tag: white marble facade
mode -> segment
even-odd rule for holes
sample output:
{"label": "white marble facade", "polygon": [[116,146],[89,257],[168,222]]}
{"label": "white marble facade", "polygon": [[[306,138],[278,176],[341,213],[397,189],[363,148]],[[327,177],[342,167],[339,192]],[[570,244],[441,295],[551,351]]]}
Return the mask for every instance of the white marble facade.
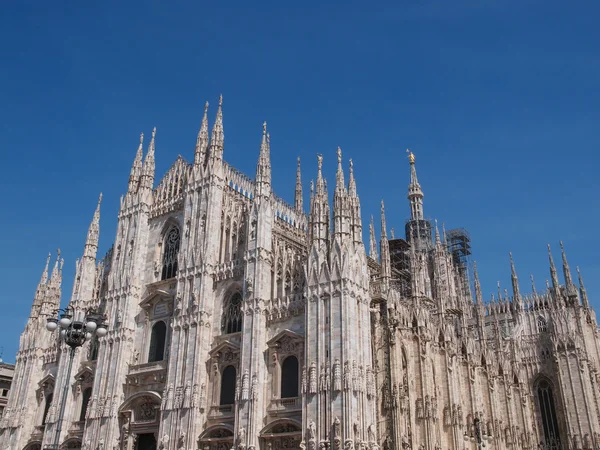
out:
{"label": "white marble facade", "polygon": [[[114,246],[97,262],[100,202],[95,212],[77,270],[70,303],[78,310],[94,308],[108,315],[109,334],[80,348],[68,383],[66,412],[60,438],[62,448],[97,450],[194,449],[210,450],[347,449],[476,449],[476,434],[492,449],[600,449],[600,379],[598,327],[580,276],[577,288],[562,250],[564,280],[561,284],[550,252],[551,283],[541,292],[522,295],[511,256],[512,293],[499,289],[497,298],[484,303],[476,271],[469,272],[455,251],[453,238],[425,219],[414,155],[410,152],[409,219],[406,239],[396,239],[386,226],[383,203],[381,208],[382,234],[378,243],[371,220],[369,256],[365,251],[359,198],[351,160],[345,175],[339,148],[332,206],[322,171],[323,158],[318,156],[316,182],[311,182],[309,207],[304,209],[299,160],[294,205],[285,204],[271,189],[270,138],[264,126],[254,181],[223,161],[224,143],[222,100],[210,135],[206,108],[191,165],[180,156],[160,182],[155,185],[155,130],[144,158],[141,138],[126,192],[122,197]],[[60,303],[62,264],[59,253],[51,273],[49,256],[21,342],[8,405],[0,422],[0,449],[39,449],[52,442],[57,428],[57,404],[66,380],[66,351],[43,325]]]}

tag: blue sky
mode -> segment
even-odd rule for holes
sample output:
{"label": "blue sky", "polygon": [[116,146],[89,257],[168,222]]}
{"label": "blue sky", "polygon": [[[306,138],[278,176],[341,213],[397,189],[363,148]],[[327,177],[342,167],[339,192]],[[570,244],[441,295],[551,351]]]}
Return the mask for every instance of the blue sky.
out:
{"label": "blue sky", "polygon": [[140,132],[147,134],[157,126],[157,178],[161,177],[179,153],[190,161],[205,101],[209,100],[212,123],[219,94],[224,94],[225,160],[253,177],[259,150],[262,121],[267,120],[272,142],[273,187],[278,195],[292,202],[297,155],[302,158],[305,193],[316,172],[316,153],[324,154],[324,168],[331,185],[334,179],[336,146],[354,160],[365,228],[370,214],[378,216],[380,199],[385,199],[388,225],[400,232],[409,213],[406,197],[409,172],[405,148],[415,151],[426,216],[445,222],[446,228],[465,227],[469,230],[486,298],[496,291],[496,281],[510,288],[509,251],[513,252],[523,290],[529,291],[529,273],[534,274],[539,290],[549,276],[546,243],[552,244],[556,263],[560,261],[558,241],[563,239],[573,271],[579,264],[594,306],[600,293],[599,243],[595,238],[598,220],[600,117],[600,31],[596,25],[600,7],[596,2],[465,0],[421,0],[371,3],[359,2],[152,2],[8,2],[0,16],[0,39],[3,44],[0,77],[0,163],[1,167],[0,280],[4,288],[0,296],[0,341],[6,362],[13,360],[47,253],[60,247],[65,260],[63,302],[70,297],[76,257],[80,256],[99,191],[103,193],[100,251],[103,255],[114,240],[119,197],[125,191]]}

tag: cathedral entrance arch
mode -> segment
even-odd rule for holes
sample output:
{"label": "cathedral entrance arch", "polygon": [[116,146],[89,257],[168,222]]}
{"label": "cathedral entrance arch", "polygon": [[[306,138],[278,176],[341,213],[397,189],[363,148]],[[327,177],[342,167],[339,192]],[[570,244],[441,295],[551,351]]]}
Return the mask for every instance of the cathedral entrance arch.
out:
{"label": "cathedral entrance arch", "polygon": [[142,391],[131,396],[123,403],[119,409],[120,437],[121,449],[128,450],[156,450],[157,445],[156,436],[159,430],[160,415],[160,411],[162,399],[158,393],[153,391]]}
{"label": "cathedral entrance arch", "polygon": [[261,450],[291,450],[300,449],[300,445],[302,438],[301,424],[294,420],[290,419],[279,419],[269,424],[260,432]]}
{"label": "cathedral entrance arch", "polygon": [[234,435],[232,426],[227,424],[217,424],[206,429],[200,436],[198,440],[198,446],[199,450],[230,450],[233,446],[233,441]]}

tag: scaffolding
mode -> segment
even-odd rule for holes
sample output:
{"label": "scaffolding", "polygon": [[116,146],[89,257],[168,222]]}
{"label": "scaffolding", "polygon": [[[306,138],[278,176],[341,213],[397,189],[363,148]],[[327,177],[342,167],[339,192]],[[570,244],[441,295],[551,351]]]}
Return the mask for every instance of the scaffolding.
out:
{"label": "scaffolding", "polygon": [[403,298],[410,298],[411,296],[410,244],[405,239],[394,239],[389,241],[389,246],[391,270],[391,282],[397,289]]}
{"label": "scaffolding", "polygon": [[469,258],[472,253],[471,250],[471,240],[470,235],[466,229],[462,228],[459,228],[446,231],[445,243],[449,252],[452,256],[454,264],[458,270],[462,284],[462,288],[466,296],[470,293],[469,276],[468,270],[469,268]]}

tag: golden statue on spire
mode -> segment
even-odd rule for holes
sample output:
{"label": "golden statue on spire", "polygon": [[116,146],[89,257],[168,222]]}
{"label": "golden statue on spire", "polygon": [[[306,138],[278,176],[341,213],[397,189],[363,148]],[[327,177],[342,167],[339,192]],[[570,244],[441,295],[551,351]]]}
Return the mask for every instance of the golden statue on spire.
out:
{"label": "golden statue on spire", "polygon": [[406,149],[406,151],[408,155],[409,161],[411,165],[415,163],[415,155],[408,149]]}

